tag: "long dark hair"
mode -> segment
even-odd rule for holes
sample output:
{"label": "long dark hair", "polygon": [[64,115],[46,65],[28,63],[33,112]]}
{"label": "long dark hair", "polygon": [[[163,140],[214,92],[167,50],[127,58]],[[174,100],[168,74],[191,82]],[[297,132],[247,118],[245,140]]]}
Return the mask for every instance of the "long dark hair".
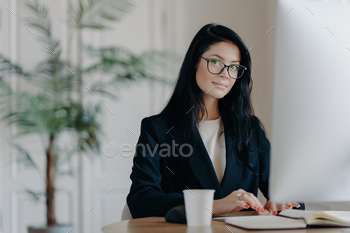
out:
{"label": "long dark hair", "polygon": [[252,124],[254,123],[254,115],[251,103],[250,95],[252,83],[251,76],[251,58],[248,50],[241,38],[232,30],[224,26],[215,24],[207,24],[200,29],[192,41],[186,54],[180,70],[177,82],[173,93],[168,103],[161,114],[171,121],[171,124],[181,123],[185,124],[184,137],[193,137],[197,129],[197,123],[203,116],[206,112],[205,105],[201,94],[202,92],[196,81],[196,68],[202,54],[212,45],[219,42],[230,42],[236,45],[239,49],[241,56],[240,64],[247,68],[242,77],[236,80],[234,85],[228,94],[219,100],[219,110],[221,115],[225,115],[230,123],[230,128],[232,126],[234,142],[240,152],[246,147],[253,136]]}

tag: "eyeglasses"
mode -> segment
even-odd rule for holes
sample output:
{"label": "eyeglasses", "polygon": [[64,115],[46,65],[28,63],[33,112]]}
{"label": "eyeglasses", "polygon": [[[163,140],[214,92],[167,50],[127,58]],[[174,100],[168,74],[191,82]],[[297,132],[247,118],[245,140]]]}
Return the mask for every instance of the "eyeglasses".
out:
{"label": "eyeglasses", "polygon": [[208,71],[212,74],[220,74],[226,68],[227,68],[230,78],[235,79],[239,79],[243,75],[245,70],[247,70],[247,68],[241,65],[227,65],[222,62],[222,61],[215,59],[210,59],[202,57],[200,57],[207,61],[207,67]]}

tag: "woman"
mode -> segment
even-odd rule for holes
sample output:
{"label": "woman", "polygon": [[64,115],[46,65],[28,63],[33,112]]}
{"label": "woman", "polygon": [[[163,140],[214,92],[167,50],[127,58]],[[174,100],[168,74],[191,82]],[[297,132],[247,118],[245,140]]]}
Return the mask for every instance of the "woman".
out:
{"label": "woman", "polygon": [[297,203],[288,203],[284,205],[276,205],[269,200],[264,207],[256,197],[259,188],[267,199],[269,198],[268,189],[270,146],[259,121],[254,115],[250,100],[251,82],[251,61],[249,51],[239,36],[233,30],[221,25],[209,24],[201,28],[192,41],[184,59],[174,91],[167,106],[160,114],[143,119],[141,125],[141,133],[136,150],[133,169],[131,176],[132,185],[127,199],[127,203],[134,218],[153,216],[164,216],[171,207],[185,204],[182,191],[186,189],[215,189],[213,209],[213,213],[218,215],[250,208],[256,210],[260,214],[277,214],[277,210],[287,209],[301,206]]}

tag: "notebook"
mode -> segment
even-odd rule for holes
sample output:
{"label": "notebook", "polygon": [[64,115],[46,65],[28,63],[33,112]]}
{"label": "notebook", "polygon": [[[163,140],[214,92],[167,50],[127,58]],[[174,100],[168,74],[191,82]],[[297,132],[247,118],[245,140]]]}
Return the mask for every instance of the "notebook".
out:
{"label": "notebook", "polygon": [[292,210],[281,211],[277,216],[272,215],[260,216],[250,216],[228,217],[225,218],[225,222],[231,225],[246,229],[291,229],[306,228],[311,226],[344,227],[350,227],[350,211],[314,211]]}

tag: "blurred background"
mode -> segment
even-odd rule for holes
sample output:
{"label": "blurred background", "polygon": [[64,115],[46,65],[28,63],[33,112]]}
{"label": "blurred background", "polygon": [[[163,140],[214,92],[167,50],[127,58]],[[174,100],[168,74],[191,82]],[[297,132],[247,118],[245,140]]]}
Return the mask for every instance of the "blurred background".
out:
{"label": "blurred background", "polygon": [[[26,20],[31,11],[25,5],[26,0],[0,0],[0,53],[26,70],[30,70],[49,53],[55,54],[60,53],[61,58],[68,61],[64,66],[66,72],[71,73],[73,78],[80,75],[79,67],[88,67],[97,60],[78,49],[86,50],[85,44],[98,48],[119,46],[131,53],[141,57],[148,51],[160,51],[168,61],[165,68],[156,74],[167,82],[166,83],[141,77],[119,82],[110,82],[114,86],[112,92],[118,97],[113,99],[95,95],[90,84],[113,77],[113,69],[103,64],[109,72],[86,73],[81,74],[85,78],[77,97],[82,96],[85,104],[94,103],[100,106],[98,120],[103,135],[99,139],[100,147],[99,152],[90,151],[91,156],[84,156],[85,150],[78,151],[79,156],[73,156],[65,166],[75,175],[57,179],[56,206],[56,218],[59,223],[72,223],[75,227],[73,232],[95,233],[101,231],[101,227],[120,220],[126,197],[131,183],[129,178],[134,150],[140,131],[140,123],[143,118],[160,112],[171,94],[180,64],[192,38],[201,27],[208,23],[217,23],[230,27],[240,35],[250,50],[252,58],[252,70],[253,84],[252,99],[255,112],[264,125],[269,137],[271,130],[272,91],[273,85],[274,63],[275,14],[277,0],[219,0],[215,1],[201,0],[135,0],[123,1],[122,10],[117,10],[120,19],[111,20],[101,17],[96,19],[96,23],[107,21],[108,28],[104,30],[98,29],[95,24],[90,27],[76,27],[82,29],[78,32],[69,20],[77,6],[73,0],[52,0],[38,1],[46,6],[51,20],[52,29],[51,36],[60,41],[60,50],[54,51],[44,43],[35,27]],[[31,164],[35,163],[39,170],[45,171],[45,147],[47,140],[30,134],[19,137],[14,136],[18,129],[16,125],[10,125],[3,120],[0,124],[0,232],[26,232],[27,225],[45,224],[45,203],[38,191],[32,191],[31,195],[27,190],[43,190],[45,184],[35,171],[14,158],[20,152],[8,142],[17,141],[31,156]],[[23,89],[32,88],[15,75],[7,79],[10,86]],[[69,144],[70,136],[61,136],[62,145]],[[130,66],[126,76],[138,73]],[[163,67],[162,60],[152,58],[148,61],[158,62]],[[102,5],[111,1],[91,1]],[[152,67],[156,64],[142,63]]]}

